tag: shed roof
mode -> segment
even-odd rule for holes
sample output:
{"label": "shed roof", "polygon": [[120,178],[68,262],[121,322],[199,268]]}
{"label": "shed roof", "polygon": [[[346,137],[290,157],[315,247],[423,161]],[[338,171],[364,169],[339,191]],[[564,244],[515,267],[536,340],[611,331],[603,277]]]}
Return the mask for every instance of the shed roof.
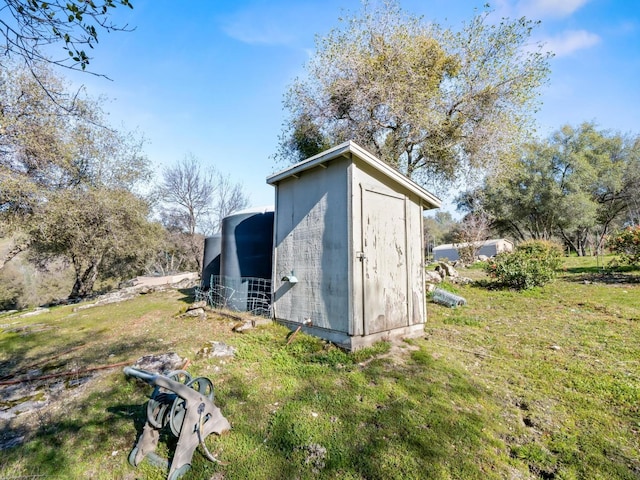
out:
{"label": "shed roof", "polygon": [[383,174],[398,185],[414,193],[432,208],[439,208],[441,205],[441,200],[407,177],[380,160],[353,141],[348,141],[291,166],[270,176],[266,180],[268,184],[275,185],[287,178],[292,177],[296,177],[303,172],[319,166],[324,166],[332,160],[343,157],[353,160],[353,155]]}

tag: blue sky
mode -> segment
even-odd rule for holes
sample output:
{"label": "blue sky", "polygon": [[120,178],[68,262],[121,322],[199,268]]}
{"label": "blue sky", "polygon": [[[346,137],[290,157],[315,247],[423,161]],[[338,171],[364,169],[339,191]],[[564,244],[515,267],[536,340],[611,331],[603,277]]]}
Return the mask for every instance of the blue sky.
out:
{"label": "blue sky", "polygon": [[[285,113],[282,108],[282,97],[294,77],[304,74],[303,66],[315,49],[314,38],[339,25],[338,18],[346,12],[359,12],[360,0],[329,0],[283,1],[243,0],[228,2],[213,0],[170,1],[166,0],[132,0],[135,9],[117,8],[116,21],[136,28],[130,33],[101,33],[90,70],[107,75],[111,80],[85,74],[65,74],[75,83],[83,83],[91,96],[104,95],[108,100],[105,105],[112,125],[128,130],[137,130],[147,138],[146,152],[157,171],[191,153],[205,165],[212,165],[244,185],[253,206],[273,204],[273,188],[264,181],[269,174],[284,167],[273,160]],[[575,124],[593,120],[602,128],[636,134],[640,133],[640,5],[635,0],[499,0],[491,3],[496,16],[525,17],[543,22],[534,32],[533,39],[546,42],[548,49],[556,53],[549,82],[541,91],[542,107],[536,115],[540,134],[545,135],[566,123]],[[401,7],[408,12],[457,29],[487,2],[468,0],[400,0]]]}

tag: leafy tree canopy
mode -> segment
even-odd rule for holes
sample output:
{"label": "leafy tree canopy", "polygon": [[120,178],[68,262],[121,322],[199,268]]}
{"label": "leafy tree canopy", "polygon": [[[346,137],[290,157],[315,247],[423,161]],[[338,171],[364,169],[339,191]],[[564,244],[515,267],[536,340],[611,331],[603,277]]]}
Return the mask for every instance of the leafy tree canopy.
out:
{"label": "leafy tree canopy", "polygon": [[[130,188],[150,176],[147,159],[142,152],[142,140],[130,134],[103,127],[104,117],[99,101],[77,94],[71,95],[66,92],[62,79],[53,74],[50,68],[41,64],[37,66],[40,81],[36,80],[25,67],[17,67],[0,71],[0,213],[5,221],[22,219],[32,213],[35,205],[46,200],[48,194],[57,190],[84,186]],[[47,90],[58,92],[58,101],[53,102],[41,85],[45,85]]]}
{"label": "leafy tree canopy", "polygon": [[[5,0],[0,3],[0,39],[4,40],[3,50],[6,57],[19,57],[31,68],[39,63],[48,62],[63,67],[84,71],[89,64],[91,58],[87,52],[95,47],[98,42],[99,31],[109,31],[127,30],[126,26],[119,26],[110,21],[110,16],[115,8],[119,6],[134,7],[129,0]],[[62,58],[50,60],[48,46],[61,45],[64,52]],[[0,59],[0,67],[4,63]]]}
{"label": "leafy tree canopy", "polygon": [[289,161],[299,161],[333,144],[352,139],[369,149],[380,158],[415,180],[425,184],[452,183],[465,172],[490,169],[510,159],[518,142],[528,130],[532,114],[535,110],[538,87],[547,79],[549,55],[527,47],[534,24],[524,18],[491,23],[490,12],[479,13],[458,32],[406,15],[392,0],[373,10],[365,1],[362,13],[344,21],[343,25],[318,41],[315,55],[307,66],[307,76],[295,81],[286,94],[284,104],[291,115],[285,124],[277,157]]}
{"label": "leafy tree canopy", "polygon": [[[146,258],[146,248],[154,244],[157,227],[148,222],[149,207],[145,201],[134,193],[136,185],[150,177],[147,158],[142,154],[142,141],[132,135],[103,127],[101,102],[79,95],[70,95],[65,91],[63,80],[53,74],[49,66],[38,64],[38,79],[23,66],[0,71],[0,232],[19,232],[21,241],[0,260],[0,268],[13,257],[29,247],[43,258],[54,256],[66,258],[74,268],[76,279],[71,296],[83,296],[90,293],[96,280],[105,276],[121,276],[130,273],[132,268],[140,268],[139,258]],[[46,90],[59,92],[58,101],[52,101]]]}
{"label": "leafy tree canopy", "polygon": [[143,270],[147,262],[154,257],[162,234],[162,226],[148,221],[149,206],[143,199],[124,189],[98,187],[85,189],[64,189],[53,193],[45,204],[36,207],[37,220],[30,222],[28,232],[32,239],[31,250],[40,256],[63,257],[69,261],[75,272],[75,282],[69,298],[79,298],[89,295],[98,279],[113,278],[126,278]]}
{"label": "leafy tree canopy", "polygon": [[592,242],[596,248],[603,246],[604,236],[618,223],[622,223],[633,217],[640,187],[640,139],[599,129],[592,123],[584,123],[578,127],[565,125],[545,140],[529,143],[523,148],[521,157],[512,169],[505,170],[502,175],[487,179],[483,187],[475,192],[468,192],[460,201],[470,212],[482,209],[491,215],[495,229],[521,240],[532,238],[546,240],[558,235],[571,248],[583,255],[591,236],[595,238]]}

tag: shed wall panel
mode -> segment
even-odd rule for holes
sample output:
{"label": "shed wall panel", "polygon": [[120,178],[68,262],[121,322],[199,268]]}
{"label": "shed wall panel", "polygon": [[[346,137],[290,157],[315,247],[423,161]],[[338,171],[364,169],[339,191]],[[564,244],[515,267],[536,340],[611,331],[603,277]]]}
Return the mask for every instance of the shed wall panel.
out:
{"label": "shed wall panel", "polygon": [[[277,319],[300,323],[311,322],[313,326],[349,333],[350,322],[348,276],[349,243],[348,224],[348,179],[349,161],[345,159],[333,160],[326,168],[319,168],[301,174],[299,178],[288,178],[279,183],[277,190],[277,209],[275,235],[274,298],[274,314]],[[292,273],[298,278],[298,284],[291,284],[281,280]]]}
{"label": "shed wall panel", "polygon": [[[426,305],[423,274],[422,241],[421,227],[422,223],[422,206],[419,198],[403,189],[392,188],[385,177],[377,171],[367,165],[358,164],[359,168],[354,169],[353,192],[354,215],[365,215],[366,207],[356,210],[355,206],[367,201],[366,191],[374,191],[388,196],[387,209],[380,207],[380,211],[393,217],[375,227],[387,250],[381,250],[379,255],[388,257],[385,261],[399,261],[402,257],[404,273],[402,279],[397,275],[382,275],[379,280],[384,283],[381,288],[391,293],[390,298],[395,300],[386,303],[398,305],[399,291],[405,296],[403,309],[397,308],[396,318],[390,321],[389,325],[404,326],[423,323],[426,321]],[[353,226],[354,251],[361,251],[364,247],[365,238],[375,230],[368,233],[361,228],[364,222],[354,219]],[[371,310],[368,300],[362,295],[354,305],[354,317],[363,319],[364,324],[377,319],[369,317],[367,309]],[[366,291],[366,278],[362,276],[358,279],[358,269],[362,270],[361,262],[355,255],[353,260],[354,276],[354,285]],[[393,214],[390,210],[394,197],[403,199],[403,208],[402,213]],[[395,230],[394,241],[384,240],[390,227]],[[402,230],[404,244],[398,240],[398,230]],[[363,333],[369,333],[363,325],[359,330]],[[403,249],[401,257],[397,252],[398,248]]]}
{"label": "shed wall panel", "polygon": [[418,198],[410,199],[408,200],[414,200],[407,203],[408,246],[409,270],[409,276],[408,276],[410,300],[410,324],[418,324],[426,322],[426,297],[424,271],[424,259],[423,254],[424,250],[423,239],[423,209]]}

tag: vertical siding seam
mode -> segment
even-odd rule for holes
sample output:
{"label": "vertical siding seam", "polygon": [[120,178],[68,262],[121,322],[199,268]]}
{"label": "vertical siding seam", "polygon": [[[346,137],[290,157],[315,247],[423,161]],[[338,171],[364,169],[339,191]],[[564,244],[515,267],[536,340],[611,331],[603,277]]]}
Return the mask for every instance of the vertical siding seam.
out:
{"label": "vertical siding seam", "polygon": [[405,194],[404,199],[404,233],[405,253],[406,273],[405,277],[406,287],[406,298],[405,302],[407,319],[406,326],[412,325],[412,294],[411,281],[413,266],[413,256],[411,255],[409,238],[410,230],[410,217],[408,197]]}

